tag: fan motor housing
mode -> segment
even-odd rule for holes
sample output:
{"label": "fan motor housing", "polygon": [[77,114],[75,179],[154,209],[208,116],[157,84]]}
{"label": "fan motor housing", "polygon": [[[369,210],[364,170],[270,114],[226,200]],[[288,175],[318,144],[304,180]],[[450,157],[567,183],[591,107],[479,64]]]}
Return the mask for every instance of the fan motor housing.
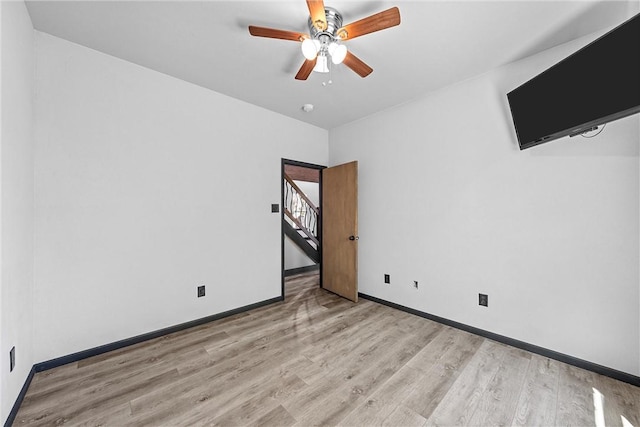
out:
{"label": "fan motor housing", "polygon": [[337,32],[342,26],[343,20],[342,16],[336,9],[329,7],[325,7],[325,12],[327,25],[326,29],[322,31],[317,28],[313,24],[310,16],[308,20],[309,31],[312,39],[318,40],[323,36],[328,36],[332,40],[337,40]]}

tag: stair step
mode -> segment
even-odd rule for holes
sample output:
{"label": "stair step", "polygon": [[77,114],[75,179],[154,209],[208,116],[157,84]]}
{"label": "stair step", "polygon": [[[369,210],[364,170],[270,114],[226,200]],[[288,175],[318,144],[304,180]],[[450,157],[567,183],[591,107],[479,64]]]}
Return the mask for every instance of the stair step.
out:
{"label": "stair step", "polygon": [[299,228],[295,228],[295,229],[301,236],[303,238],[308,241],[312,240],[303,230]]}
{"label": "stair step", "polygon": [[312,239],[305,235],[301,235],[299,227],[297,230],[287,221],[285,219],[283,222],[284,229],[286,233],[306,254],[309,258],[316,262],[319,262],[320,258],[317,245]]}

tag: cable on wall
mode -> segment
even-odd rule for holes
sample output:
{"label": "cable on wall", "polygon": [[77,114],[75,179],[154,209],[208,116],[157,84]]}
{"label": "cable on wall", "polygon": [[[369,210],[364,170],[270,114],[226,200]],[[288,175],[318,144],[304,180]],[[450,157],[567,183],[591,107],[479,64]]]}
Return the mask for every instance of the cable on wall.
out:
{"label": "cable on wall", "polygon": [[594,134],[588,135],[587,136],[588,133],[598,129],[598,127],[589,130],[579,135],[585,138],[591,138],[595,137],[601,133],[604,129],[606,125],[606,124],[607,123],[603,124],[599,131]]}

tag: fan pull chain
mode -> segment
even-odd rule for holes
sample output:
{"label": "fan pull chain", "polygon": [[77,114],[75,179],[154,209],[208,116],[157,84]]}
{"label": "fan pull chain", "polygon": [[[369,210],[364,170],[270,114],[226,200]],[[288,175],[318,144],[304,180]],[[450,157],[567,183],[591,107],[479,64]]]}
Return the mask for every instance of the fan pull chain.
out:
{"label": "fan pull chain", "polygon": [[322,84],[325,87],[332,84],[332,80],[333,64],[329,61],[328,65],[329,73],[329,80],[327,81],[323,81]]}

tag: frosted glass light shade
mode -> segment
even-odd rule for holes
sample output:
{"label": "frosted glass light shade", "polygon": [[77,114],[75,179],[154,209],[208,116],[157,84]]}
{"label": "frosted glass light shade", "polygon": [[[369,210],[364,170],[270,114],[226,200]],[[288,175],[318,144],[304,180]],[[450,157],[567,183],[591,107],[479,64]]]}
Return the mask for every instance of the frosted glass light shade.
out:
{"label": "frosted glass light shade", "polygon": [[310,39],[305,39],[301,45],[301,49],[303,54],[306,59],[311,60],[315,59],[318,53],[319,47],[319,41]]}
{"label": "frosted glass light shade", "polygon": [[328,63],[328,59],[325,53],[318,55],[316,64],[313,70],[313,71],[323,73],[327,73],[329,72]]}
{"label": "frosted glass light shade", "polygon": [[345,45],[340,45],[336,43],[331,43],[328,49],[331,56],[332,61],[334,64],[338,64],[342,63],[345,58],[347,53],[347,49]]}

